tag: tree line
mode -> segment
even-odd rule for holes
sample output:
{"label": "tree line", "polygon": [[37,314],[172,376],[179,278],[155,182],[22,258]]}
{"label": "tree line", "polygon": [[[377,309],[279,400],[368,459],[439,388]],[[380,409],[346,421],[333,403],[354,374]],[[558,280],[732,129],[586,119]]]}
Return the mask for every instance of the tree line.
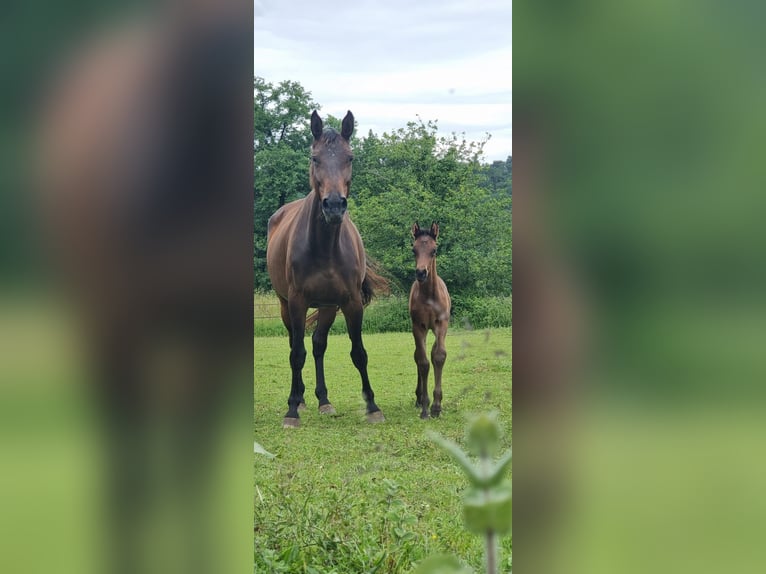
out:
{"label": "tree line", "polygon": [[[363,238],[368,254],[377,261],[391,280],[394,291],[407,292],[414,276],[410,229],[416,219],[424,226],[438,220],[440,227],[438,270],[457,303],[466,298],[510,295],[512,291],[512,158],[485,164],[481,160],[485,141],[468,141],[462,135],[438,136],[438,121],[417,119],[389,133],[360,135],[355,131],[351,141],[355,157],[348,209]],[[309,192],[308,167],[311,140],[309,120],[312,109],[322,109],[305,88],[295,81],[284,81],[274,84],[256,76],[254,83],[254,283],[256,290],[266,291],[271,288],[265,264],[267,221],[281,205],[304,196]],[[326,124],[340,129],[340,119],[324,114]]]}

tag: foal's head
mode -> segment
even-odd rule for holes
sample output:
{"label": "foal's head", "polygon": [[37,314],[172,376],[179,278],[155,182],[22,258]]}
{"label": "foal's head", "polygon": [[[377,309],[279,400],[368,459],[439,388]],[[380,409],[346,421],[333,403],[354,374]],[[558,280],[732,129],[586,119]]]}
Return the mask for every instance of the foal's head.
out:
{"label": "foal's head", "polygon": [[426,229],[420,228],[419,224],[415,222],[412,227],[413,246],[412,250],[416,261],[416,277],[419,282],[424,282],[428,277],[430,267],[436,255],[437,245],[437,240],[439,232],[439,228],[436,222],[432,223],[430,229]]}
{"label": "foal's head", "polygon": [[347,199],[349,193],[352,169],[351,164],[353,157],[349,142],[354,129],[354,116],[349,110],[342,122],[342,126],[340,134],[333,128],[323,129],[323,121],[315,110],[311,117],[311,130],[314,138],[311,149],[310,179],[312,188],[320,197],[322,213],[327,223],[338,224],[342,221],[347,208]]}

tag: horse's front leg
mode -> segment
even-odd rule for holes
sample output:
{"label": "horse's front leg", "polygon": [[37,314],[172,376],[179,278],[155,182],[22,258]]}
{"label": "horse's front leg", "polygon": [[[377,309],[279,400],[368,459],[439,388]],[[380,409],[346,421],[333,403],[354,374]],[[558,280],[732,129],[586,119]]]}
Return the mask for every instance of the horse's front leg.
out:
{"label": "horse's front leg", "polygon": [[428,411],[429,401],[427,384],[430,367],[426,350],[426,343],[427,331],[419,326],[413,325],[413,334],[415,341],[415,348],[414,359],[416,364],[417,370],[416,405],[421,407],[421,418],[424,419],[428,418]]}
{"label": "horse's front leg", "polygon": [[431,416],[437,417],[441,414],[442,391],[442,375],[443,367],[446,361],[447,354],[446,350],[445,341],[447,329],[447,325],[441,320],[437,325],[435,333],[436,339],[431,352],[431,360],[434,366],[434,380],[433,403],[431,407]]}
{"label": "horse's front leg", "polygon": [[[288,332],[288,339],[290,348],[291,350],[293,345],[292,334],[292,328],[289,309],[287,300],[283,299],[280,296],[279,300],[280,304],[280,311],[282,320]],[[305,409],[305,404],[304,397],[300,396],[299,410]]]}
{"label": "horse's front leg", "polygon": [[288,409],[283,422],[283,428],[294,428],[300,426],[298,409],[303,400],[305,388],[302,378],[302,369],[305,363],[306,355],[304,340],[306,315],[307,307],[302,297],[296,296],[291,296],[288,301],[291,343],[290,362],[292,373],[291,390],[288,400]]}
{"label": "horse's front leg", "polygon": [[360,298],[349,302],[342,308],[345,318],[352,345],[351,354],[352,362],[359,372],[362,380],[362,393],[367,406],[367,418],[368,422],[383,422],[385,419],[379,408],[374,401],[374,393],[369,380],[367,369],[368,357],[362,341],[362,330],[363,306]]}
{"label": "horse's front leg", "polygon": [[316,372],[316,388],[315,393],[319,403],[319,413],[332,415],[336,413],[335,409],[328,399],[328,392],[326,387],[323,360],[327,345],[328,332],[335,320],[337,308],[320,308],[315,330],[312,337],[313,350]]}

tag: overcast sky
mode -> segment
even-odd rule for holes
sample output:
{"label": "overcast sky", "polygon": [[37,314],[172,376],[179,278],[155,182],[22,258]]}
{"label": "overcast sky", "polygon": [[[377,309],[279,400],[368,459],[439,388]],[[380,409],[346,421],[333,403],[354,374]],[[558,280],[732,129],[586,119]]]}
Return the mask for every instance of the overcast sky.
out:
{"label": "overcast sky", "polygon": [[479,141],[489,132],[492,137],[485,147],[485,161],[504,159],[512,153],[511,125],[512,121],[511,0],[255,0],[254,73],[273,83],[288,79],[298,81],[322,107],[322,113],[342,117],[349,108],[358,122],[359,135],[365,135],[371,129],[375,134],[401,127],[418,115],[424,120],[438,120],[440,133],[465,132],[468,139]]}

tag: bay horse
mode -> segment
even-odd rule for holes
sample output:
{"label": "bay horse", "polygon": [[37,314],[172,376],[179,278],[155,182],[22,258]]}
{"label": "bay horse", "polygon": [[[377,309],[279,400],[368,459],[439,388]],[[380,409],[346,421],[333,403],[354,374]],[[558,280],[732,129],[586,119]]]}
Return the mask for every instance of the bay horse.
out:
{"label": "bay horse", "polygon": [[437,275],[436,264],[436,256],[439,225],[433,221],[429,229],[422,229],[416,221],[412,227],[413,248],[416,264],[416,279],[412,285],[409,297],[409,308],[415,345],[414,359],[417,366],[416,406],[421,407],[420,419],[427,419],[429,402],[427,385],[430,366],[426,351],[426,340],[428,331],[432,330],[436,338],[431,351],[431,361],[434,367],[434,381],[433,402],[430,412],[432,417],[438,417],[441,412],[442,390],[442,372],[447,356],[445,341],[448,328],[451,308],[451,301],[445,282]]}
{"label": "bay horse", "polygon": [[368,356],[362,342],[362,323],[364,306],[370,301],[375,288],[385,287],[386,281],[369,267],[361,235],[347,213],[347,200],[350,187],[353,155],[349,143],[354,127],[354,116],[349,110],[342,122],[340,134],[334,128],[324,128],[322,120],[316,110],[311,115],[311,131],[313,136],[309,174],[311,189],[307,196],[284,205],[268,221],[267,269],[280,303],[282,320],[288,330],[292,376],[287,412],[283,421],[284,429],[300,426],[299,408],[305,408],[302,372],[306,356],[304,341],[308,308],[317,308],[315,315],[316,325],[312,340],[316,372],[316,394],[320,414],[335,414],[335,409],[328,399],[324,373],[324,356],[327,345],[327,336],[339,309],[343,311],[352,345],[351,358],[361,377],[368,422],[382,422],[385,418],[375,402],[367,371]]}

